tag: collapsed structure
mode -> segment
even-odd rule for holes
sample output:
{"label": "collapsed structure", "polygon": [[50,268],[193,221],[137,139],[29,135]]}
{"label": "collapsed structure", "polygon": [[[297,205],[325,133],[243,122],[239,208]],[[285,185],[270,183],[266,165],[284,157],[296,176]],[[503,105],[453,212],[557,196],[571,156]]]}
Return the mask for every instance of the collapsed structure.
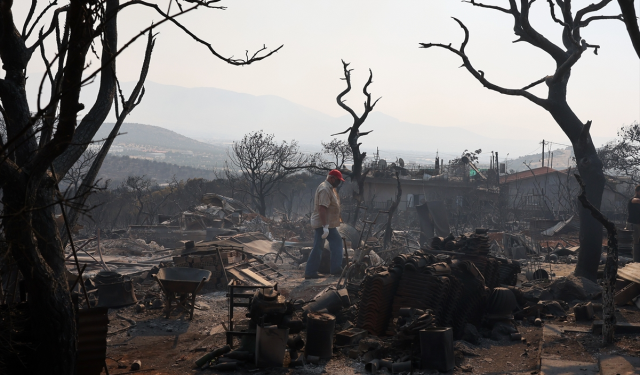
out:
{"label": "collapsed structure", "polygon": [[[239,371],[261,367],[286,366],[293,367],[320,365],[338,355],[363,363],[370,373],[384,368],[393,373],[432,368],[446,373],[456,367],[465,370],[464,345],[474,345],[485,339],[518,343],[524,338],[523,327],[532,327],[554,319],[592,322],[597,333],[600,287],[586,280],[554,278],[554,265],[571,265],[580,249],[573,235],[572,219],[552,221],[545,219],[532,220],[527,231],[513,232],[479,229],[454,235],[446,201],[428,201],[407,212],[417,230],[407,227],[393,232],[389,246],[383,243],[384,222],[364,216],[359,229],[344,223],[339,229],[346,246],[343,263],[344,271],[339,279],[326,279],[319,293],[299,299],[291,291],[297,288],[301,294],[310,287],[300,276],[310,250],[310,229],[306,219],[279,222],[259,216],[237,201],[212,193],[198,205],[172,216],[159,218],[158,224],[107,233],[77,241],[76,258],[85,265],[79,274],[69,273],[69,282],[77,302],[80,344],[93,346],[91,351],[79,350],[78,361],[88,373],[98,374],[105,366],[108,311],[131,311],[132,326],[114,334],[133,332],[136,316],[152,316],[156,311],[170,321],[182,316],[191,321],[203,312],[202,297],[224,289],[225,311],[224,345],[207,348],[206,353],[191,353],[195,367],[217,371]],[[632,263],[621,270],[616,303],[633,304],[640,292],[638,271]],[[21,300],[17,280],[3,280],[4,300]],[[620,232],[621,263],[630,262],[630,232]],[[76,266],[69,248],[69,268]],[[328,267],[328,250],[323,256],[323,265]],[[91,336],[97,330],[104,335]]]}

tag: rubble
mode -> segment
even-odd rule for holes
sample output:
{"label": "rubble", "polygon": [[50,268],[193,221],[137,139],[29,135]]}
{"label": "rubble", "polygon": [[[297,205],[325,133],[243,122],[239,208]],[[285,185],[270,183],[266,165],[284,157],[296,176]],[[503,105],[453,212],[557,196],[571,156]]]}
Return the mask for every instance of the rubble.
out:
{"label": "rubble", "polygon": [[584,301],[598,298],[602,292],[602,287],[595,283],[583,277],[570,275],[565,277],[556,279],[549,286],[549,291],[553,294],[553,299],[560,300],[570,303],[574,301]]}
{"label": "rubble", "polygon": [[[544,327],[558,321],[579,330],[585,324],[597,330],[602,311],[597,307],[602,290],[597,284],[562,271],[573,266],[570,260],[579,250],[572,246],[536,245],[528,235],[479,229],[457,235],[441,233],[417,247],[420,231],[395,231],[389,248],[382,247],[381,229],[373,225],[353,227],[345,224],[340,227],[346,246],[343,276],[304,280],[301,268],[312,244],[308,220],[270,220],[218,197],[165,220],[137,238],[144,228],[132,227],[129,232],[102,237],[99,249],[96,240],[88,241],[81,259],[92,267],[84,274],[93,304],[104,302],[106,294],[97,289],[106,265],[131,287],[131,301],[120,304],[108,330],[109,350],[127,356],[127,346],[153,347],[136,338],[152,339],[156,346],[175,341],[173,348],[155,352],[158,359],[149,360],[136,350],[123,364],[140,358],[149,369],[169,351],[174,358],[165,360],[180,373],[199,368],[205,373],[228,371],[243,373],[269,367],[289,367],[292,373],[342,373],[345,366],[360,372],[396,373],[413,371],[472,372],[539,371],[535,362],[543,348],[539,345]],[[633,262],[620,277],[619,289],[620,308],[635,309],[633,302],[639,282]],[[165,275],[182,269],[191,289],[177,290],[163,283],[176,279]],[[443,228],[442,217],[432,224],[435,231]],[[532,277],[540,269],[547,277]],[[634,326],[620,326],[622,330],[633,331]],[[75,289],[82,303],[80,286]],[[501,360],[503,350],[509,361]]]}

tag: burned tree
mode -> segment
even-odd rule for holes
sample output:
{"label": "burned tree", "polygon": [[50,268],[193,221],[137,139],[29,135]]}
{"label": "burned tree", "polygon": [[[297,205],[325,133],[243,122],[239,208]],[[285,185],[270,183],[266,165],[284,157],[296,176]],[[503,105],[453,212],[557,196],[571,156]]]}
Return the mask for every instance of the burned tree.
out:
{"label": "burned tree", "polygon": [[385,226],[385,230],[383,240],[383,246],[385,250],[390,246],[392,238],[393,232],[392,223],[394,215],[397,209],[402,197],[402,189],[398,170],[395,171],[395,176],[397,183],[397,189],[396,198],[391,205],[388,211],[387,218],[387,222]]}
{"label": "burned tree", "polygon": [[[359,138],[370,133],[372,131],[364,132],[360,132],[360,127],[365,121],[368,115],[380,99],[380,98],[371,103],[371,94],[367,91],[369,86],[372,82],[372,71],[369,70],[370,74],[368,79],[363,88],[363,92],[366,97],[364,104],[364,111],[362,115],[358,116],[353,109],[346,105],[343,98],[351,89],[351,71],[353,70],[348,68],[349,64],[342,61],[343,66],[344,78],[347,84],[347,88],[338,95],[336,99],[339,106],[349,113],[353,119],[353,125],[343,132],[330,135],[332,136],[349,133],[348,138],[348,144],[351,150],[353,161],[353,165],[350,173],[348,173],[351,183],[356,182],[358,190],[353,192],[353,198],[359,206],[364,199],[364,182],[368,171],[363,169],[363,162],[366,157],[366,152],[361,152]],[[352,223],[356,223],[358,210],[356,208]]]}
{"label": "burned tree", "polygon": [[636,184],[640,184],[640,123],[636,122],[632,124],[621,128],[618,133],[618,139],[608,143],[598,150],[599,156],[603,163],[605,171],[609,171],[621,175],[628,176]]}
{"label": "burned tree", "polygon": [[347,142],[333,138],[330,142],[321,142],[322,148],[322,154],[329,155],[329,160],[323,161],[322,166],[329,170],[334,169],[344,169],[345,164],[353,160],[353,154],[351,148]]}
{"label": "burned tree", "polygon": [[630,38],[633,46],[639,58],[640,58],[640,29],[636,12],[634,5],[634,0],[618,0],[619,5],[621,9],[623,20],[624,21]]}
{"label": "burned tree", "polygon": [[237,188],[250,196],[254,206],[261,215],[265,216],[267,208],[267,198],[277,190],[275,189],[282,180],[311,164],[311,158],[301,153],[297,142],[293,140],[290,144],[285,141],[279,144],[275,142],[273,134],[266,134],[260,131],[245,135],[241,141],[234,143],[229,154],[232,165],[238,169],[245,183]]}
{"label": "burned tree", "polygon": [[[142,1],[130,1],[122,4],[117,0],[71,0],[61,7],[54,1],[43,6],[34,0],[21,29],[17,27],[12,9],[15,3],[11,0],[0,0],[0,59],[6,74],[0,81],[0,113],[4,120],[0,145],[0,186],[3,206],[2,227],[8,252],[24,277],[33,332],[38,332],[25,364],[30,368],[18,372],[57,374],[71,374],[75,372],[76,335],[74,311],[67,282],[63,242],[54,218],[54,208],[62,202],[56,187],[85,151],[110,111],[117,88],[116,61],[118,55],[140,37],[166,22],[172,23],[197,42],[206,46],[215,57],[234,65],[245,65],[262,59],[276,52],[262,53],[263,49],[245,59],[227,58],[221,55],[207,42],[199,38],[175,18],[180,15],[202,8],[214,8],[217,1],[189,0],[187,6],[178,3],[178,9],[173,15],[163,11],[155,4]],[[162,16],[162,20],[146,28],[118,49],[118,15],[131,7],[148,7]],[[36,52],[42,57],[46,71],[40,82],[36,110],[31,110],[27,100],[27,67]],[[80,101],[81,89],[99,75],[99,89],[93,105],[78,123],[78,116],[85,106]],[[91,54],[96,48],[101,52],[97,69],[85,72],[90,66]],[[51,93],[45,99],[42,88],[47,83]],[[44,48],[51,45],[56,49],[52,54]],[[99,169],[101,161],[93,165]]]}
{"label": "burned tree", "polygon": [[[594,207],[600,208],[605,181],[602,165],[589,133],[591,121],[583,123],[571,108],[567,101],[567,88],[572,68],[580,59],[585,51],[591,47],[597,55],[599,46],[590,44],[582,38],[581,31],[592,22],[603,20],[622,20],[622,15],[593,15],[611,2],[611,0],[603,0],[580,9],[574,13],[571,0],[549,0],[550,16],[554,22],[562,26],[562,47],[555,44],[541,34],[530,24],[529,13],[534,2],[525,0],[509,0],[509,7],[489,5],[470,0],[472,5],[504,13],[512,17],[514,21],[514,31],[518,38],[515,42],[525,42],[548,54],[556,63],[555,72],[519,89],[509,89],[495,84],[488,80],[485,72],[474,67],[465,51],[469,38],[469,30],[460,20],[453,18],[463,30],[465,37],[459,49],[453,48],[451,44],[429,43],[421,43],[422,48],[441,48],[456,54],[462,59],[463,65],[484,87],[502,94],[523,97],[547,111],[561,128],[572,143],[576,157],[578,170],[588,188],[587,197]],[[580,217],[580,241],[581,249],[575,271],[576,275],[595,280],[600,257],[602,238],[602,225],[582,206],[579,211]],[[549,91],[546,99],[532,94],[529,89],[544,83]]]}

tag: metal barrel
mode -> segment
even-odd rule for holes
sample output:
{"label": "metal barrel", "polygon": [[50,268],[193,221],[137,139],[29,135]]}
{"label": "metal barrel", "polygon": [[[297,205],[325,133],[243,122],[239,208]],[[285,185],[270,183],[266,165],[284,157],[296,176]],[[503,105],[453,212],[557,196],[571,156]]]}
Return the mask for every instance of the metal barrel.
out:
{"label": "metal barrel", "polygon": [[307,317],[307,340],[305,350],[305,354],[308,356],[317,356],[321,359],[331,359],[333,352],[333,341],[335,326],[335,318],[333,315],[326,313],[309,313]]}

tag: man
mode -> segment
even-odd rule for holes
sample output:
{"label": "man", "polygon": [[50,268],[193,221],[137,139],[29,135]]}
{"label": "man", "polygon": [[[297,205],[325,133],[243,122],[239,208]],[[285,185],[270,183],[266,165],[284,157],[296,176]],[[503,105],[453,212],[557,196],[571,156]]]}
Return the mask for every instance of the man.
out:
{"label": "man", "polygon": [[633,198],[628,202],[628,216],[627,223],[628,221],[627,229],[633,229],[633,258],[635,262],[640,262],[640,184],[635,189],[635,194]]}
{"label": "man", "polygon": [[320,265],[325,238],[329,241],[330,255],[330,271],[332,275],[340,275],[342,271],[342,266],[343,248],[341,236],[336,228],[340,225],[340,203],[334,188],[338,187],[344,180],[340,171],[335,169],[329,172],[325,181],[320,184],[316,191],[314,201],[314,211],[311,217],[311,225],[314,229],[314,244],[307,263],[305,271],[305,279],[313,279],[321,277],[318,273]]}

